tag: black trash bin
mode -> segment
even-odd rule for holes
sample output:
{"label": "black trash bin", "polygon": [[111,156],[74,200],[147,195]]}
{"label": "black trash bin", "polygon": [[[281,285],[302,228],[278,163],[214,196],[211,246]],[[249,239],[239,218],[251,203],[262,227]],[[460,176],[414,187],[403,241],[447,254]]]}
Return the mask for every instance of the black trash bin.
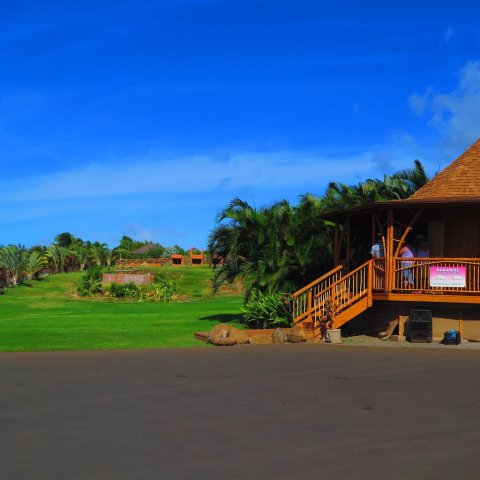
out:
{"label": "black trash bin", "polygon": [[410,310],[410,342],[415,343],[432,343],[432,314],[431,310]]}

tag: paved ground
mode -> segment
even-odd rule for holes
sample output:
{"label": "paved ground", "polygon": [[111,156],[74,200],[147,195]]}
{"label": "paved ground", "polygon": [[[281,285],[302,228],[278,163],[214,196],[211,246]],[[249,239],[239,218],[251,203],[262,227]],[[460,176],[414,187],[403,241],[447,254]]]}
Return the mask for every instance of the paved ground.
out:
{"label": "paved ground", "polygon": [[478,479],[480,475],[480,352],[463,350],[369,348],[323,345],[270,346],[149,351],[21,354],[0,354],[0,476],[1,480],[112,479],[296,479]]}

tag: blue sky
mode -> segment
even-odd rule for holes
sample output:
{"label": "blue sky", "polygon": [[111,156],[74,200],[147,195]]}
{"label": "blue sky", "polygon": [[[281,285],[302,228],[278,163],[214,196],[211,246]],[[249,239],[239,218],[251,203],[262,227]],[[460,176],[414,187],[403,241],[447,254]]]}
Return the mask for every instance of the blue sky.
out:
{"label": "blue sky", "polygon": [[116,244],[122,235],[173,245],[205,247],[216,213],[236,195],[258,206],[283,198],[295,202],[303,192],[322,194],[328,181],[355,182],[411,166],[418,157],[432,174],[449,163],[480,136],[480,7],[473,2],[365,2],[190,0],[166,1],[3,1],[0,30],[0,243],[47,244],[59,233],[67,230],[82,238]]}

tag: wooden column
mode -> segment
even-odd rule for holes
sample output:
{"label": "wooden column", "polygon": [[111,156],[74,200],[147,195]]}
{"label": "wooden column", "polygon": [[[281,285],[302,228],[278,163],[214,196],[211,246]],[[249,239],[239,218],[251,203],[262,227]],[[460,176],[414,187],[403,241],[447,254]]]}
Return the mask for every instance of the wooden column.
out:
{"label": "wooden column", "polygon": [[334,267],[338,266],[339,262],[340,252],[340,237],[338,219],[337,219],[335,223],[334,244]]}
{"label": "wooden column", "polygon": [[347,269],[349,272],[350,268],[350,264],[351,254],[350,249],[351,251],[350,224],[350,216],[348,216],[346,220],[346,234],[347,238],[346,247],[346,253]]}
{"label": "wooden column", "polygon": [[387,238],[385,255],[386,283],[386,288],[387,292],[391,292],[393,288],[394,284],[394,262],[393,258],[394,240],[394,220],[393,209],[389,208],[387,212]]}

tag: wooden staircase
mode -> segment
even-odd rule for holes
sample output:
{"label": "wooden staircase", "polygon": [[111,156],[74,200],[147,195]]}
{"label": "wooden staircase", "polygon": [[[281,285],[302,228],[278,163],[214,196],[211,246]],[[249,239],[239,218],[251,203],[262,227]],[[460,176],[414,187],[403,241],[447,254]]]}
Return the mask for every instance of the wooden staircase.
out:
{"label": "wooden staircase", "polygon": [[339,266],[293,294],[293,324],[302,326],[306,331],[308,338],[322,337],[322,329],[326,321],[332,319],[333,328],[339,328],[372,305],[373,260],[369,260],[356,269],[345,275],[342,274],[343,267]]}

